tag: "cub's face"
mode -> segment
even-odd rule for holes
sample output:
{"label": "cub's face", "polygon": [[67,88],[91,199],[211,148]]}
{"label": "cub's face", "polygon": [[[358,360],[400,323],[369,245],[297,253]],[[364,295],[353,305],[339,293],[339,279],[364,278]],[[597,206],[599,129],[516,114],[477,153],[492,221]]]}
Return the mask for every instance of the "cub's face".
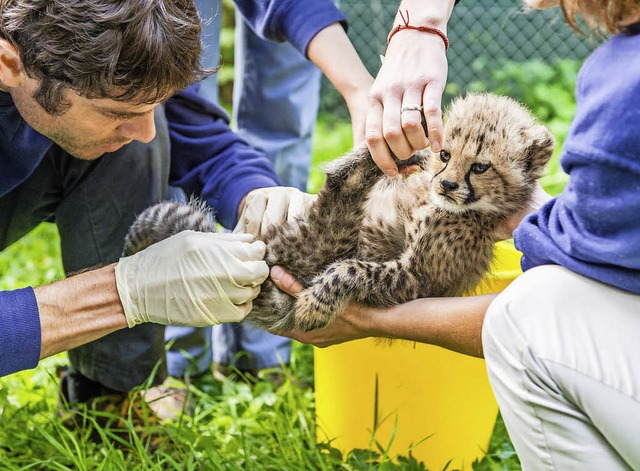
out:
{"label": "cub's face", "polygon": [[527,201],[534,187],[535,180],[541,176],[544,166],[552,154],[554,143],[553,136],[546,128],[538,124],[526,109],[511,99],[488,94],[472,94],[455,101],[445,115],[444,148],[440,153],[432,153],[427,166],[431,177],[430,189],[432,202],[442,210],[449,212],[479,211],[485,213],[498,213],[505,214],[521,208]]}

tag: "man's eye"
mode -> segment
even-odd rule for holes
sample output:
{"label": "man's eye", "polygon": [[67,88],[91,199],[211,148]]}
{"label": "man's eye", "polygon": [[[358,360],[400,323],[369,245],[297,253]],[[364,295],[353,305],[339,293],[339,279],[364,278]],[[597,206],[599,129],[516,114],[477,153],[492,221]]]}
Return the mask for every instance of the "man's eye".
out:
{"label": "man's eye", "polygon": [[444,150],[441,150],[439,154],[440,158],[442,162],[446,163],[450,160],[451,156],[451,155],[448,151]]}
{"label": "man's eye", "polygon": [[476,174],[481,174],[485,172],[489,169],[491,165],[486,163],[473,163],[471,167],[471,171]]}

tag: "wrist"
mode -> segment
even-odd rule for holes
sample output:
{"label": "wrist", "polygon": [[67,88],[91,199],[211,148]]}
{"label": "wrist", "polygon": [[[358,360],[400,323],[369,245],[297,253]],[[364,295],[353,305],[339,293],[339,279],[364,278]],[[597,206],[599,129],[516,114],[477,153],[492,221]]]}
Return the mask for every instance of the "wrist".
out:
{"label": "wrist", "polygon": [[394,21],[394,27],[403,23],[400,13],[404,14],[407,10],[410,14],[412,24],[426,26],[436,28],[446,34],[447,30],[447,24],[451,15],[455,2],[454,0],[427,1],[425,0],[404,0],[401,3]]}
{"label": "wrist", "polygon": [[239,220],[240,216],[241,216],[244,209],[246,205],[246,201],[248,196],[251,192],[249,192],[243,196],[238,206],[236,220]]}
{"label": "wrist", "polygon": [[449,41],[445,31],[441,28],[423,24],[411,23],[409,12],[408,10],[403,14],[402,10],[397,13],[402,18],[402,22],[396,25],[389,33],[387,39],[387,43],[389,44],[394,36],[401,31],[416,31],[422,33],[438,36],[442,40],[444,47],[446,53],[449,47]]}

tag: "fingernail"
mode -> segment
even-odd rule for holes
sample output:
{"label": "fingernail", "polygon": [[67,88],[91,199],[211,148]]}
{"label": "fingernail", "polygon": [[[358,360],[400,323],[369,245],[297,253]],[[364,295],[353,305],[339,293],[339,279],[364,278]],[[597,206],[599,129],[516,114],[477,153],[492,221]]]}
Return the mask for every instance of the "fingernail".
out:
{"label": "fingernail", "polygon": [[397,175],[398,174],[398,170],[396,169],[388,169],[383,172],[388,176],[393,177]]}
{"label": "fingernail", "polygon": [[280,281],[284,274],[284,270],[280,267],[279,266],[275,266],[271,268],[270,275],[273,281]]}
{"label": "fingernail", "polygon": [[433,141],[431,144],[431,150],[434,152],[440,152],[441,148],[441,146],[439,142]]}

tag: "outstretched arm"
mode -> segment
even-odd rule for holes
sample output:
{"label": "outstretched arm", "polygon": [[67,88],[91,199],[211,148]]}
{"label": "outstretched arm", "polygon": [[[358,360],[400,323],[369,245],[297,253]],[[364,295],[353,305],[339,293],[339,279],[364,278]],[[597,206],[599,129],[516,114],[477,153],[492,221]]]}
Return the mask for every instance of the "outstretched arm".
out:
{"label": "outstretched arm", "polygon": [[114,264],[93,271],[82,273],[55,283],[39,287],[34,289],[40,315],[41,331],[41,359],[92,341],[117,330],[127,327],[127,322],[116,287]]}
{"label": "outstretched arm", "polygon": [[[366,337],[379,337],[397,339],[402,339],[435,345],[472,356],[482,357],[481,329],[485,313],[496,294],[450,298],[431,298],[419,299],[389,308],[371,308],[350,303],[328,327],[308,332],[292,330],[282,334],[298,341],[324,347]],[[271,277],[278,287],[294,296],[302,290],[302,286],[289,274],[278,267],[274,267],[271,272]]]}
{"label": "outstretched arm", "polygon": [[266,245],[244,234],[208,233],[184,231],[130,256],[121,258],[118,263],[81,273],[61,281],[34,289],[28,288],[0,293],[0,376],[36,366],[37,360],[91,341],[125,327],[147,322],[181,326],[190,325],[198,327],[218,324],[222,322],[239,322],[251,311],[252,303],[268,274],[268,268],[264,260]]}

